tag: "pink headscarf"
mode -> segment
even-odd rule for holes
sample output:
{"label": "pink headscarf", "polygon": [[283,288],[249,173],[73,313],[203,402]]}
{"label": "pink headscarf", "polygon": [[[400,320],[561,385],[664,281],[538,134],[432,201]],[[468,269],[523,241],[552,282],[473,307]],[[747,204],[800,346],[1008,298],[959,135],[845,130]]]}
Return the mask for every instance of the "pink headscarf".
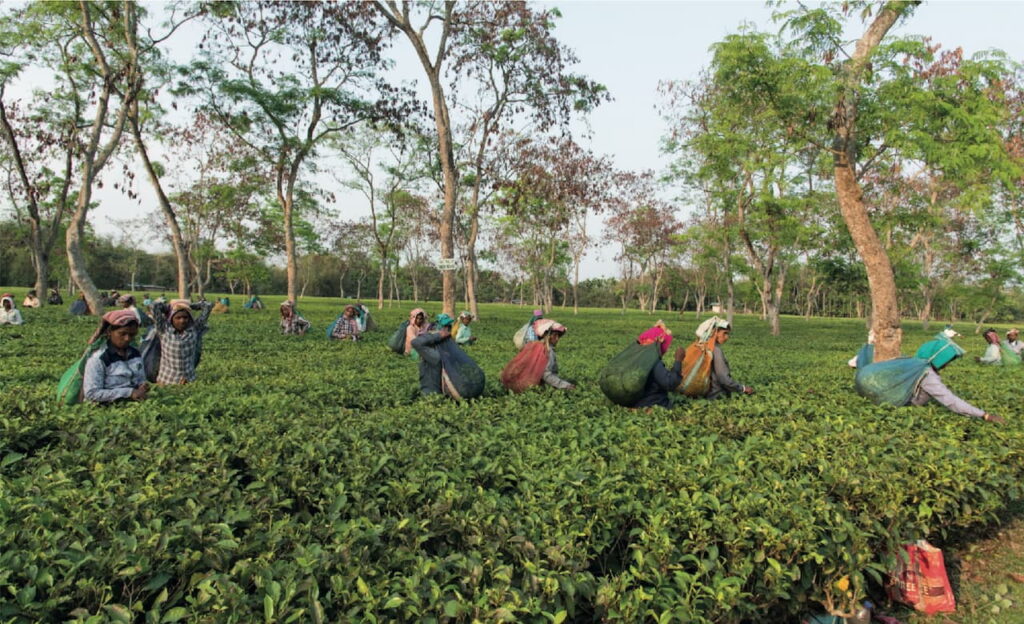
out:
{"label": "pink headscarf", "polygon": [[535,332],[538,338],[542,338],[550,332],[558,332],[564,334],[567,330],[565,326],[550,319],[543,319],[536,322],[535,328]]}
{"label": "pink headscarf", "polygon": [[409,317],[410,325],[414,325],[415,318],[419,314],[423,314],[425,324],[427,321],[427,317],[425,311],[421,308],[414,308],[410,313]]}
{"label": "pink headscarf", "polygon": [[132,323],[139,323],[134,310],[126,308],[109,311],[101,317],[101,323],[89,340],[90,345],[104,335],[109,328],[116,328],[123,327]]}
{"label": "pink headscarf", "polygon": [[666,331],[663,327],[655,326],[640,334],[637,340],[639,344],[644,345],[651,344],[657,342],[661,339],[660,344],[660,351],[663,356],[668,351],[673,339],[671,332]]}
{"label": "pink headscarf", "polygon": [[112,326],[117,327],[122,327],[133,322],[138,323],[138,319],[133,310],[125,308],[121,309],[113,310],[103,315],[102,320]]}

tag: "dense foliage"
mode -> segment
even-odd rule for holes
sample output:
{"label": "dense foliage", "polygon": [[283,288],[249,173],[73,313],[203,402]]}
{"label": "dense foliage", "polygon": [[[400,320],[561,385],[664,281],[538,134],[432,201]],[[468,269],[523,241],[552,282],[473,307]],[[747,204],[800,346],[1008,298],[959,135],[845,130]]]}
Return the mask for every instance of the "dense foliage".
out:
{"label": "dense foliage", "polygon": [[[268,312],[246,312],[236,299],[230,314],[213,318],[196,384],[155,390],[147,403],[59,408],[52,398],[56,379],[83,348],[95,319],[69,317],[59,307],[25,311],[27,325],[0,330],[0,620],[18,622],[67,620],[172,622],[405,621],[776,621],[826,602],[839,609],[877,587],[893,544],[925,536],[936,542],[987,521],[1022,493],[1021,423],[1015,417],[1019,371],[957,361],[943,377],[964,398],[1009,418],[1004,427],[956,416],[937,407],[892,409],[874,406],[855,394],[846,361],[864,338],[863,322],[783,317],[784,337],[771,337],[765,324],[742,316],[726,349],[738,380],[758,387],[756,396],[714,403],[681,399],[675,410],[635,411],[612,406],[596,387],[602,365],[653,320],[647,314],[586,310],[575,318],[553,314],[570,327],[558,348],[561,370],[580,381],[579,392],[535,391],[509,396],[497,384],[498,372],[514,353],[510,337],[529,315],[528,309],[485,305],[471,352],[487,373],[485,398],[462,404],[416,398],[416,365],[387,351],[383,343],[407,310],[387,308],[377,318],[382,329],[361,343],[327,343],[321,331],[340,309],[339,301],[303,301],[300,307],[315,327],[305,338],[278,334],[275,298],[267,297]],[[681,342],[691,337],[697,318],[666,318]],[[982,341],[974,336],[961,339],[970,356],[982,352]],[[930,336],[908,329],[908,351]]]}

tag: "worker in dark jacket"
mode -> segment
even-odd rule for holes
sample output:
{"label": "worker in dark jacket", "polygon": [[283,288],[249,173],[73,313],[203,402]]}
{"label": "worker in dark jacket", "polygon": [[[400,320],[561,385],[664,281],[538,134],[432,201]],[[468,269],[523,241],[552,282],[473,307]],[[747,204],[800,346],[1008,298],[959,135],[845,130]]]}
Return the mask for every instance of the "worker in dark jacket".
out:
{"label": "worker in dark jacket", "polygon": [[721,319],[715,325],[713,337],[714,341],[713,359],[709,391],[707,397],[709,399],[717,399],[726,397],[732,394],[753,394],[753,387],[741,384],[732,378],[730,366],[720,346],[729,340],[731,333],[731,326]]}
{"label": "worker in dark jacket", "polygon": [[[638,408],[658,406],[665,408],[671,408],[672,404],[669,398],[669,393],[676,389],[682,380],[681,369],[685,353],[685,348],[679,347],[675,354],[674,362],[671,368],[666,367],[660,358],[655,364],[648,376],[643,392],[643,397],[633,406]],[[671,333],[665,326],[663,322],[659,320],[654,327],[642,333],[637,340],[641,344],[647,344],[658,343],[662,357],[668,351],[673,338]]]}
{"label": "worker in dark jacket", "polygon": [[419,366],[420,388],[422,395],[438,394],[442,393],[442,373],[441,356],[437,346],[444,341],[451,339],[451,331],[455,321],[448,314],[439,314],[435,324],[439,331],[424,333],[412,339],[410,346],[419,356]]}

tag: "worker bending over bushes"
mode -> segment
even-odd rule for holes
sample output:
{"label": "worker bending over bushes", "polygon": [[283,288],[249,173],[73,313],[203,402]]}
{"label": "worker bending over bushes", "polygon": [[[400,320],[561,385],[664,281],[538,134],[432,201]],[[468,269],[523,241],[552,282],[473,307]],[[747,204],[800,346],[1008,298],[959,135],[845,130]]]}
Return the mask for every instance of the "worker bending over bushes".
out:
{"label": "worker bending over bushes", "polygon": [[538,340],[525,345],[523,349],[506,365],[501,374],[501,382],[506,388],[515,393],[522,392],[531,387],[546,385],[563,390],[571,390],[575,388],[575,383],[560,377],[555,349],[558,343],[567,330],[564,326],[550,319],[543,319],[536,322],[536,333]]}
{"label": "worker bending over bushes", "polygon": [[974,406],[955,395],[943,382],[939,374],[943,368],[964,354],[964,350],[951,339],[943,334],[921,346],[913,358],[903,357],[881,362],[871,362],[866,349],[862,349],[858,362],[858,370],[855,380],[855,387],[859,393],[877,403],[898,406],[923,406],[934,400],[955,413],[992,422],[1003,423],[1004,419]]}

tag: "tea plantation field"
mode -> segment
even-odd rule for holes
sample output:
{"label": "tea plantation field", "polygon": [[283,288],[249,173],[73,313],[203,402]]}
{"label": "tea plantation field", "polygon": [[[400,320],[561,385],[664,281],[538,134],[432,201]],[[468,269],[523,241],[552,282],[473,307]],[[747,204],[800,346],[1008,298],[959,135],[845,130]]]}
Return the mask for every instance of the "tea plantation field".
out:
{"label": "tea plantation field", "polygon": [[[52,398],[57,378],[82,350],[96,320],[69,318],[64,308],[24,311],[26,326],[0,328],[0,621],[231,622],[593,622],[783,622],[827,604],[839,609],[879,590],[894,545],[925,536],[940,545],[972,535],[1022,496],[1024,426],[1019,409],[1024,370],[986,369],[970,360],[955,362],[943,378],[965,399],[1008,418],[1003,427],[950,414],[939,407],[890,409],[873,406],[855,394],[847,361],[866,335],[863,321],[785,318],[780,338],[754,317],[740,317],[726,351],[738,381],[757,387],[757,395],[719,402],[680,400],[675,410],[634,411],[612,406],[595,386],[600,367],[655,319],[645,314],[600,310],[552,313],[570,329],[558,348],[562,373],[581,382],[577,392],[535,391],[511,397],[500,388],[497,374],[514,353],[510,337],[529,316],[529,308],[485,305],[471,352],[488,374],[486,397],[463,404],[416,398],[416,364],[388,352],[383,343],[411,305],[373,313],[382,328],[362,343],[330,343],[322,331],[342,307],[337,301],[304,301],[299,308],[315,327],[305,338],[279,335],[277,298],[266,297],[267,312],[245,312],[236,296],[231,314],[212,317],[197,383],[154,390],[146,403],[60,408]],[[688,343],[698,319],[665,315],[681,344]],[[905,351],[912,351],[933,334],[908,323]],[[971,334],[959,340],[971,357],[983,351],[982,339]]]}

